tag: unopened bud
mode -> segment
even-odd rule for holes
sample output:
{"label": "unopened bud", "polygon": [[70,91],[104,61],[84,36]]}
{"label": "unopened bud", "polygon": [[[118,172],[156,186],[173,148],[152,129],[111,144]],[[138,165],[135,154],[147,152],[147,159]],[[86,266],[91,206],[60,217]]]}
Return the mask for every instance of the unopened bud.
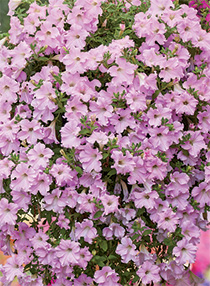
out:
{"label": "unopened bud", "polygon": [[180,42],[180,38],[177,34],[177,37],[176,35],[174,39],[175,41],[175,42],[179,43]]}
{"label": "unopened bud", "polygon": [[120,28],[122,32],[123,31],[125,30],[125,24],[120,24]]}
{"label": "unopened bud", "polygon": [[95,251],[97,250],[93,250],[92,253],[93,256],[95,256],[97,252]]}
{"label": "unopened bud", "polygon": [[69,50],[65,47],[61,47],[63,48],[65,52],[69,53]]}
{"label": "unopened bud", "polygon": [[102,27],[106,27],[107,21],[107,19],[104,19],[106,20],[102,23]]}
{"label": "unopened bud", "polygon": [[119,35],[120,37],[123,33],[125,29],[125,24],[120,24],[120,30]]}
{"label": "unopened bud", "polygon": [[146,100],[147,107],[148,106],[151,104],[151,100]]}
{"label": "unopened bud", "polygon": [[23,147],[27,147],[27,143],[26,140],[23,140],[21,143],[21,144]]}
{"label": "unopened bud", "polygon": [[34,80],[30,80],[30,81],[35,87],[37,85],[35,81]]}
{"label": "unopened bud", "polygon": [[178,45],[175,45],[175,47],[173,51],[172,52],[173,55],[176,53],[179,47]]}
{"label": "unopened bud", "polygon": [[60,152],[61,155],[65,157],[66,155],[63,149],[61,149]]}
{"label": "unopened bud", "polygon": [[57,103],[57,101],[55,98],[54,99],[52,95],[51,95],[48,96],[49,100],[50,100],[55,103]]}

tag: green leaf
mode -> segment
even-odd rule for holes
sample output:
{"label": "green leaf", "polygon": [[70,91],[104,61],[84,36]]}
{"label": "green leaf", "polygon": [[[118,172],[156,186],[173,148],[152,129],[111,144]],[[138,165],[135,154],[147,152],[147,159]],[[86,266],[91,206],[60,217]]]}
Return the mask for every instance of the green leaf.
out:
{"label": "green leaf", "polygon": [[[55,80],[61,85],[62,85],[62,80],[60,76],[53,74],[52,74]],[[64,100],[66,100],[65,98]]]}
{"label": "green leaf", "polygon": [[51,60],[49,58],[42,56],[44,57],[38,57],[38,61],[44,61],[45,62]]}
{"label": "green leaf", "polygon": [[139,276],[135,275],[133,279],[132,278],[132,283],[134,283],[138,281],[139,280]]}
{"label": "green leaf", "polygon": [[103,159],[106,159],[109,155],[109,153],[104,153],[103,155]]}
{"label": "green leaf", "polygon": [[90,129],[84,128],[80,130],[79,134],[84,135],[90,134],[91,130],[90,132]]}
{"label": "green leaf", "polygon": [[132,240],[134,240],[138,239],[140,235],[138,234],[136,234],[132,236]]}
{"label": "green leaf", "polygon": [[108,260],[112,260],[116,259],[116,256],[112,254],[108,256]]}
{"label": "green leaf", "polygon": [[74,169],[80,174],[84,173],[83,172],[83,171],[79,166],[75,166]]}
{"label": "green leaf", "polygon": [[136,217],[137,216],[138,217],[142,215],[145,211],[145,209],[143,208],[139,209],[138,209]]}
{"label": "green leaf", "polygon": [[95,219],[101,217],[101,216],[103,213],[103,211],[97,211],[94,216]]}
{"label": "green leaf", "polygon": [[3,32],[4,33],[8,31],[10,27],[9,23],[10,21],[10,17],[8,15],[8,2],[10,1],[6,0],[2,0],[4,1],[1,1],[0,18],[0,32]]}
{"label": "green leaf", "polygon": [[99,245],[101,249],[104,249],[102,250],[107,251],[108,247],[107,241],[102,241]]}
{"label": "green leaf", "polygon": [[164,244],[168,246],[172,246],[173,245],[173,241],[169,238],[165,238],[163,242],[164,242]]}
{"label": "green leaf", "polygon": [[107,257],[103,256],[95,255],[92,259],[93,262],[101,267],[105,266],[104,265],[104,261],[108,260],[107,259]]}
{"label": "green leaf", "polygon": [[109,177],[110,177],[116,174],[116,169],[113,169],[109,171],[107,175]]}
{"label": "green leaf", "polygon": [[151,234],[152,230],[150,229],[148,229],[144,231],[142,235],[143,236],[145,236]]}
{"label": "green leaf", "polygon": [[154,94],[152,96],[152,100],[155,100],[158,95],[159,95],[160,91],[161,90],[156,90]]}

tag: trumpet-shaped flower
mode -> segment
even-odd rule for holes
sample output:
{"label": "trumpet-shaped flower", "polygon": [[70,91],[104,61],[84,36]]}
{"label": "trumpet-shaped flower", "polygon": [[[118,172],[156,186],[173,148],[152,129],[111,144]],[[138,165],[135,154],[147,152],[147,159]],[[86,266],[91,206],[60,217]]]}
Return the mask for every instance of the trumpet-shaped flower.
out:
{"label": "trumpet-shaped flower", "polygon": [[159,272],[159,267],[151,262],[149,261],[145,261],[141,267],[137,270],[137,274],[141,279],[142,283],[146,284],[145,285],[152,282],[155,283],[159,282],[161,279]]}
{"label": "trumpet-shaped flower", "polygon": [[9,203],[7,199],[3,198],[0,201],[0,225],[3,226],[5,224],[11,225],[15,225],[17,217],[16,212],[17,214],[18,207],[19,206],[13,203]]}
{"label": "trumpet-shaped flower", "polygon": [[138,252],[137,251],[135,245],[133,244],[131,239],[127,237],[123,237],[121,240],[121,244],[118,244],[118,245],[116,249],[116,253],[120,255],[123,263],[127,263],[131,260],[135,261],[136,256]]}
{"label": "trumpet-shaped flower", "polygon": [[62,266],[66,266],[70,265],[74,266],[79,264],[80,256],[80,246],[78,242],[75,242],[70,240],[66,240],[62,239],[60,243],[55,249],[55,254],[58,258],[59,259]]}

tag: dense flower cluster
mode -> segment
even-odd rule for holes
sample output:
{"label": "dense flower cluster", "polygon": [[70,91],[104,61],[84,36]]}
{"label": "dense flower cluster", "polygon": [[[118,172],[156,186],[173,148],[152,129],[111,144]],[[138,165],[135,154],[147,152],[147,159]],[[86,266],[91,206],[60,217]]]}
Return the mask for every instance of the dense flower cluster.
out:
{"label": "dense flower cluster", "polygon": [[88,0],[65,1],[61,0],[50,0],[45,4],[10,2],[11,27],[8,37],[1,40],[0,46],[0,248],[10,257],[5,265],[0,268],[2,275],[0,281],[8,286],[16,276],[22,286],[41,286],[53,282],[55,286],[97,285],[102,286],[149,285],[169,283],[174,286],[195,285],[197,280],[191,273],[189,265],[195,261],[200,230],[206,230],[208,223],[207,216],[210,209],[210,55],[210,35],[201,26],[195,9],[170,0],[132,1]]}
{"label": "dense flower cluster", "polygon": [[194,8],[197,9],[198,13],[197,15],[201,18],[201,22],[207,24],[209,30],[210,14],[210,6],[208,1],[206,0],[201,0],[197,1],[193,0],[189,2],[189,6]]}

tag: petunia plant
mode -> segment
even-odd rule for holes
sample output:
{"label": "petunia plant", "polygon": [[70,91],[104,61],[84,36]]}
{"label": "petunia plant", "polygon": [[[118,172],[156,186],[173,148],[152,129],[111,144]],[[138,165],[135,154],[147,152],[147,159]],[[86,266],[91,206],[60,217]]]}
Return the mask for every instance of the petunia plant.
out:
{"label": "petunia plant", "polygon": [[64,286],[96,285],[101,286],[152,285],[197,285],[199,278],[192,274],[190,266],[195,260],[201,230],[207,230],[210,206],[210,34],[202,27],[196,10],[178,1],[164,0],[122,0],[82,0],[18,1],[10,0],[11,27],[7,36],[1,37],[0,53],[0,249],[10,257],[5,265],[0,267],[1,274],[0,281],[7,286],[17,277],[21,286],[40,286],[45,285]]}
{"label": "petunia plant", "polygon": [[210,13],[210,5],[209,1],[205,0],[197,1],[193,0],[189,2],[189,6],[194,8],[198,11],[197,14],[201,19],[201,23],[203,28],[204,28],[208,31],[209,31]]}

